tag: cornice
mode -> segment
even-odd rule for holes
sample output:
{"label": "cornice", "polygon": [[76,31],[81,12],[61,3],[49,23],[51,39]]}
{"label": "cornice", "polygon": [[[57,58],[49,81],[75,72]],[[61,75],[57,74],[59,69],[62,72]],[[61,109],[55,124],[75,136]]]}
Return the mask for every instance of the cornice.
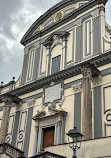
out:
{"label": "cornice", "polygon": [[[33,91],[44,87],[44,86],[48,86],[49,85],[53,82],[58,82],[64,80],[73,76],[75,76],[81,74],[81,71],[84,65],[88,65],[89,64],[97,68],[106,64],[110,63],[111,61],[111,50],[110,52],[103,54],[100,55],[87,61],[85,61],[74,66],[66,69],[64,70],[49,76],[33,82],[27,85],[23,85],[23,86],[9,92],[12,95],[19,96]],[[7,94],[8,94],[7,92],[6,94],[0,95],[0,101],[1,101],[3,97]]]}
{"label": "cornice", "polygon": [[0,85],[1,88],[4,88],[11,85],[15,84],[15,81],[13,80],[8,83],[4,85]]}
{"label": "cornice", "polygon": [[[67,6],[74,3],[79,2],[76,0],[68,0],[66,1],[62,1],[50,9],[36,20],[29,29],[23,37],[21,41],[21,45],[22,43],[25,47],[25,45],[33,40],[38,39],[36,38],[41,37],[57,28],[62,25],[71,20],[75,18],[80,14],[96,5],[97,4],[101,4],[102,2],[105,6],[105,3],[108,1],[106,0],[90,0],[89,2],[75,10],[70,13],[60,20],[41,31],[37,32],[36,34],[32,35],[32,31],[33,33],[35,26],[36,28],[38,27],[47,19],[52,15],[58,11],[59,10],[65,7],[65,5]],[[80,1],[82,0],[78,0]]]}

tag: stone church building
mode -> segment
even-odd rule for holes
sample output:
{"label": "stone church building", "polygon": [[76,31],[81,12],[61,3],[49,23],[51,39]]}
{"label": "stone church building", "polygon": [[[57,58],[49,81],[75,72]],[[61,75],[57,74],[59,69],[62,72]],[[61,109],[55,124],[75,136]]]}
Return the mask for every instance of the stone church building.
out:
{"label": "stone church building", "polygon": [[0,158],[16,158],[20,157],[47,158],[72,158],[73,152],[69,146],[70,138],[65,134],[74,127],[77,127],[78,131],[84,135],[80,148],[76,153],[78,158],[104,158],[111,157],[111,28],[105,21],[105,7],[107,0],[63,0],[55,5],[38,18],[27,31],[20,42],[24,47],[24,56],[22,70],[19,79],[16,81],[13,80],[5,85],[0,85]]}

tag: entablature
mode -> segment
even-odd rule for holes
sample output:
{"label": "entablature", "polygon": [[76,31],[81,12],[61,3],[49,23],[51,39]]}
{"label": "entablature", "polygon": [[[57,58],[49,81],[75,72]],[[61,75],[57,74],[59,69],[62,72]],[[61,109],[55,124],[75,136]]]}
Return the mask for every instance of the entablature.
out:
{"label": "entablature", "polygon": [[[55,82],[59,81],[58,82],[62,80],[67,79],[74,76],[81,74],[81,67],[83,67],[83,65],[87,65],[89,63],[95,67],[97,68],[101,66],[103,66],[109,63],[110,63],[111,59],[111,50],[110,52],[103,54],[100,55],[87,61],[85,61],[82,63],[80,63],[70,68],[68,68],[62,71],[55,74],[53,74],[44,78],[42,78],[36,81],[26,85],[22,86],[10,91],[10,94],[18,96],[31,92],[35,90],[40,89],[46,86],[52,84],[50,83]],[[2,102],[2,97],[3,99],[4,94],[1,94],[0,97],[0,102]]]}

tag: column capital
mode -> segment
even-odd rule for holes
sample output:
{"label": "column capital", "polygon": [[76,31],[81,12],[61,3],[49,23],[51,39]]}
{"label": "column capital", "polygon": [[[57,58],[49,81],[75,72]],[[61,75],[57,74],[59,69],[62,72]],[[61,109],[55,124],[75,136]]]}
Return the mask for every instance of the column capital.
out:
{"label": "column capital", "polygon": [[60,38],[62,38],[62,41],[67,41],[67,37],[71,34],[68,32],[63,33],[65,34],[60,35]]}
{"label": "column capital", "polygon": [[82,67],[82,72],[83,78],[91,78],[92,77],[92,73],[90,68],[84,67],[83,69]]}
{"label": "column capital", "polygon": [[82,71],[83,78],[87,78],[96,77],[100,75],[100,71],[95,67],[89,63],[87,63],[87,64],[82,66],[81,69],[81,73]]}
{"label": "column capital", "polygon": [[78,27],[82,25],[82,20],[80,19],[76,20],[75,23],[76,27]]}
{"label": "column capital", "polygon": [[51,45],[52,45],[52,41],[50,40],[47,41],[42,44],[47,48],[45,49],[50,49]]}
{"label": "column capital", "polygon": [[57,126],[61,126],[62,124],[62,120],[58,120],[60,121],[57,121]]}
{"label": "column capital", "polygon": [[35,49],[40,48],[40,43],[38,42],[34,44],[34,47],[37,48]]}
{"label": "column capital", "polygon": [[58,116],[57,121],[57,126],[61,126],[62,124],[62,116]]}
{"label": "column capital", "polygon": [[38,130],[39,128],[39,121],[35,121],[35,130]]}
{"label": "column capital", "polygon": [[49,44],[47,44],[46,49],[49,50],[51,45]]}
{"label": "column capital", "polygon": [[17,104],[21,102],[21,99],[14,95],[10,94],[7,94],[3,96],[2,101],[3,102],[7,103],[8,104],[13,103],[17,103]]}
{"label": "column capital", "polygon": [[24,49],[24,54],[27,54],[29,50],[26,46]]}
{"label": "column capital", "polygon": [[6,104],[11,104],[13,102],[12,99],[13,98],[5,97],[7,98],[3,98],[2,101],[3,102]]}

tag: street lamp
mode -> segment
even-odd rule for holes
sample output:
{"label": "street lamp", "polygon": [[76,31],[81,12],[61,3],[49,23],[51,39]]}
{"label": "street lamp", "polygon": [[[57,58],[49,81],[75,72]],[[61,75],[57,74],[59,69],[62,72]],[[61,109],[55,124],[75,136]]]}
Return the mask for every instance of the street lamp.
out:
{"label": "street lamp", "polygon": [[69,130],[69,132],[65,135],[67,135],[73,139],[73,140],[74,141],[69,143],[69,147],[73,150],[73,157],[71,158],[77,158],[76,153],[76,151],[80,148],[83,135],[82,134],[78,132],[77,127],[72,128],[74,129]]}

